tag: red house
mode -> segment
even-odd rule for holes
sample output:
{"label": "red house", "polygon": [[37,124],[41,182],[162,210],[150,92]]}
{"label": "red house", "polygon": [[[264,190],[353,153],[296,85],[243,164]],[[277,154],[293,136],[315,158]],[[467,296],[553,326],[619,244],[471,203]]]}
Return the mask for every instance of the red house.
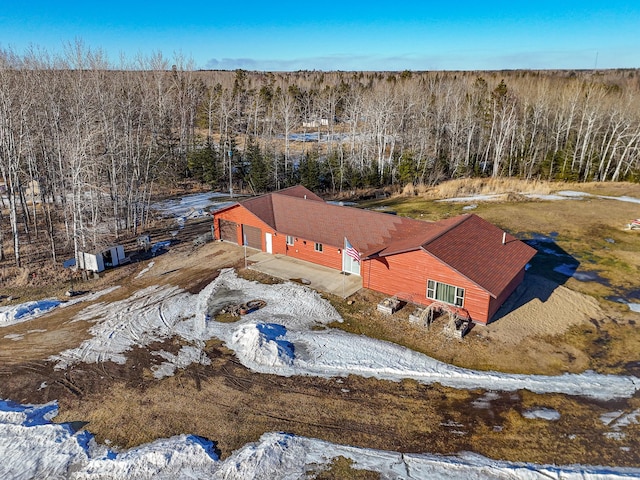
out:
{"label": "red house", "polygon": [[422,305],[428,305],[435,301],[446,303],[460,314],[485,325],[523,279],[526,265],[536,253],[534,249],[476,215],[467,214],[436,222],[426,222],[388,214],[327,203],[301,185],[240,202],[213,212],[215,236],[219,239],[256,248],[268,253],[285,255],[361,276],[364,287]]}

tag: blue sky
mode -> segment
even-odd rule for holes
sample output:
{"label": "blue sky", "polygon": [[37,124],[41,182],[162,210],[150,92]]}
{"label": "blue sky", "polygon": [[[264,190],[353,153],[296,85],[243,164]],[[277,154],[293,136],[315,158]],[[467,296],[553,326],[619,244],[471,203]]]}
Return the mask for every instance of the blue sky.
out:
{"label": "blue sky", "polygon": [[86,47],[103,50],[115,64],[122,54],[130,60],[139,54],[146,56],[159,52],[171,60],[177,53],[194,61],[194,68],[268,70],[458,70],[537,69],[640,68],[640,1],[501,1],[386,1],[273,1],[180,2],[92,1],[74,2],[0,0],[0,47],[22,53],[31,45],[53,53],[62,52],[65,44],[81,40]]}

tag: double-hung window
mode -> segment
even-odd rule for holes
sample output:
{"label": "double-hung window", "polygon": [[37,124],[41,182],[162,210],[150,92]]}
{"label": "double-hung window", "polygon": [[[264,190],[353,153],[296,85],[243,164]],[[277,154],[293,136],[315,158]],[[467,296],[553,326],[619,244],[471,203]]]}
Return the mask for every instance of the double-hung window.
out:
{"label": "double-hung window", "polygon": [[291,246],[295,245],[294,244],[294,237],[290,235],[287,235],[286,238],[286,245]]}
{"label": "double-hung window", "polygon": [[428,279],[427,286],[427,298],[450,304],[459,307],[463,307],[464,301],[464,289],[462,288]]}

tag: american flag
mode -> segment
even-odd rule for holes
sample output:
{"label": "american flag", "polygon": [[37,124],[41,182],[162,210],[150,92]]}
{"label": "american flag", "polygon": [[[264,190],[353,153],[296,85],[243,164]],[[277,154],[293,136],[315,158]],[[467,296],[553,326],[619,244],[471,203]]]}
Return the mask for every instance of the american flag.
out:
{"label": "american flag", "polygon": [[359,253],[349,242],[345,236],[345,253],[352,258],[357,262],[360,262],[361,258]]}

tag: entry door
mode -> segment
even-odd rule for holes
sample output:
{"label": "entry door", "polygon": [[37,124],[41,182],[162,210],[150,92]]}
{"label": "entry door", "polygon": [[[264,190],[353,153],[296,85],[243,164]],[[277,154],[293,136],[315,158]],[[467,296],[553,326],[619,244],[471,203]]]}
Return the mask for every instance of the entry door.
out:
{"label": "entry door", "polygon": [[358,262],[350,256],[346,254],[345,249],[343,249],[342,258],[342,262],[343,266],[342,270],[347,273],[355,274],[356,275],[360,275],[360,262]]}
{"label": "entry door", "polygon": [[267,232],[266,234],[265,232],[265,248],[267,253],[272,254],[272,234]]}

